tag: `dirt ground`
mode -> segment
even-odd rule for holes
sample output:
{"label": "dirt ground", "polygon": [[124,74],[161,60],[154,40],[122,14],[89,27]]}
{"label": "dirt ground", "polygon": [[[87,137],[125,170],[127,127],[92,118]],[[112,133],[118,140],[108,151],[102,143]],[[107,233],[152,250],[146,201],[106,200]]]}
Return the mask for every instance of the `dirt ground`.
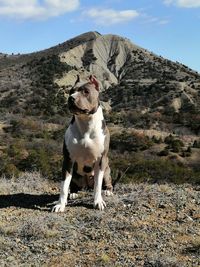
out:
{"label": "dirt ground", "polygon": [[117,184],[113,197],[104,197],[108,207],[103,211],[93,209],[93,199],[92,192],[82,192],[79,199],[70,201],[64,213],[51,213],[52,204],[58,199],[58,185],[43,178],[37,173],[26,173],[20,177],[9,180],[2,177],[0,183],[0,266],[25,266],[64,266],[90,266],[143,266],[147,267],[200,266],[200,186],[164,184],[143,184],[127,185]]}

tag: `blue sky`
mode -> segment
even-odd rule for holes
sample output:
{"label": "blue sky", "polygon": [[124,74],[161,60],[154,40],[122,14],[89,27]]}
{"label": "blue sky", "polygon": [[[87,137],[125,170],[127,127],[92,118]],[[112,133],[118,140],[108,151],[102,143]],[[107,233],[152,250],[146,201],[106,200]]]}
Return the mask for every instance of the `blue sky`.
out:
{"label": "blue sky", "polygon": [[101,0],[103,1],[91,0],[0,0],[0,52],[7,53],[26,53],[38,51],[56,45],[82,33],[89,31],[97,31],[103,34],[110,33],[117,34],[129,38],[132,42],[157,54],[172,60],[180,62],[200,72],[200,0]]}

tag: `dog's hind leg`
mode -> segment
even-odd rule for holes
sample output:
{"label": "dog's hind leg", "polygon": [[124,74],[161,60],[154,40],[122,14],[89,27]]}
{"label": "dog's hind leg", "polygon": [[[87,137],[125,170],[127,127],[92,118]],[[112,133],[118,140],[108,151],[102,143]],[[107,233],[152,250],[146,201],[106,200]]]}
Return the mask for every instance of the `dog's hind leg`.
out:
{"label": "dog's hind leg", "polygon": [[107,196],[112,196],[113,194],[113,190],[112,181],[110,173],[110,168],[108,164],[104,172],[103,184],[104,194]]}
{"label": "dog's hind leg", "polygon": [[85,176],[83,176],[77,173],[77,166],[76,161],[73,168],[72,182],[71,180],[70,186],[70,190],[69,199],[76,199],[81,197],[79,196],[83,195],[79,192],[85,189],[87,189],[87,177]]}
{"label": "dog's hind leg", "polygon": [[69,199],[71,200],[79,198],[79,196],[78,192],[80,189],[73,180],[74,178],[74,174],[70,185],[70,190]]}

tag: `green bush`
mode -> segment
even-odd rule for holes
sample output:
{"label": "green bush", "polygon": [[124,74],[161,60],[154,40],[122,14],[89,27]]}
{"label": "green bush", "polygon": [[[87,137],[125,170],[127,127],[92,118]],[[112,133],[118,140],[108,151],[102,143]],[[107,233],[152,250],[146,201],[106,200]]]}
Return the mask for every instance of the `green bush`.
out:
{"label": "green bush", "polygon": [[5,164],[3,169],[1,169],[1,175],[5,175],[5,176],[10,178],[13,177],[18,177],[20,174],[20,172],[16,166],[12,163],[9,163]]}
{"label": "green bush", "polygon": [[193,148],[200,148],[200,141],[195,140],[193,144]]}
{"label": "green bush", "polygon": [[22,171],[40,171],[43,176],[48,177],[51,179],[57,179],[55,178],[61,175],[62,157],[61,153],[56,155],[55,151],[51,151],[51,152],[46,148],[43,146],[35,148],[29,151],[29,156],[26,158],[21,160],[18,164],[18,168]]}
{"label": "green bush", "polygon": [[30,71],[30,76],[32,80],[32,87],[33,95],[27,102],[27,107],[26,114],[30,115],[33,114],[38,115],[42,114],[46,115],[51,116],[55,114],[62,114],[60,115],[68,114],[67,110],[62,107],[66,104],[66,99],[64,93],[56,83],[54,83],[55,78],[61,78],[64,72],[71,71],[72,67],[66,63],[60,61],[59,55],[50,55],[41,58],[30,61],[27,65]]}
{"label": "green bush", "polygon": [[7,167],[4,169],[4,174],[7,176],[13,176],[18,177],[20,173],[20,172],[16,166],[13,164],[11,163],[5,166]]}
{"label": "green bush", "polygon": [[[167,182],[178,183],[178,184],[187,182],[190,183],[195,183],[200,184],[200,171],[195,171],[185,166],[179,166],[178,164],[167,159],[162,159],[148,160],[135,156],[137,155],[124,153],[125,154],[112,154],[110,158],[111,166],[112,173],[116,174],[118,170],[123,174],[126,170],[126,172],[121,180],[121,182],[127,183],[132,182],[130,183],[141,182]],[[114,179],[117,177],[113,177]]]}
{"label": "green bush", "polygon": [[190,146],[189,145],[187,149],[182,151],[181,156],[184,157],[190,157],[192,153],[192,150]]}
{"label": "green bush", "polygon": [[127,151],[131,152],[132,151],[145,150],[147,149],[153,145],[153,143],[148,137],[144,135],[131,132],[128,132],[124,130],[124,131],[120,133],[116,133],[111,136],[111,141],[110,145],[111,149],[120,151],[121,152]]}
{"label": "green bush", "polygon": [[159,156],[168,156],[169,154],[169,150],[166,148],[164,149],[157,154]]}
{"label": "green bush", "polygon": [[168,144],[168,150],[169,148],[172,152],[177,153],[181,152],[183,147],[184,147],[184,143],[181,140],[177,139],[171,135],[169,135],[169,136],[165,138],[164,142],[167,144]]}

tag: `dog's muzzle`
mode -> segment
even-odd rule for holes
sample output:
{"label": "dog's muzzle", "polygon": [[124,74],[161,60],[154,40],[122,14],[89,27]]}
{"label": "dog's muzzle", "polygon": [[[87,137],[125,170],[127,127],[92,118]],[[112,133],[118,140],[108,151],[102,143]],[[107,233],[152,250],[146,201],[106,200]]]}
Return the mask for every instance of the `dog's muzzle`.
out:
{"label": "dog's muzzle", "polygon": [[72,110],[76,109],[75,100],[76,99],[72,96],[69,96],[68,101],[68,106],[70,110]]}
{"label": "dog's muzzle", "polygon": [[81,109],[77,106],[75,102],[75,98],[73,96],[69,96],[68,101],[68,106],[71,113],[78,114],[87,114],[88,112],[88,110],[84,109],[86,110]]}
{"label": "dog's muzzle", "polygon": [[74,104],[75,100],[76,99],[72,96],[69,96],[68,101],[69,106],[70,104]]}

